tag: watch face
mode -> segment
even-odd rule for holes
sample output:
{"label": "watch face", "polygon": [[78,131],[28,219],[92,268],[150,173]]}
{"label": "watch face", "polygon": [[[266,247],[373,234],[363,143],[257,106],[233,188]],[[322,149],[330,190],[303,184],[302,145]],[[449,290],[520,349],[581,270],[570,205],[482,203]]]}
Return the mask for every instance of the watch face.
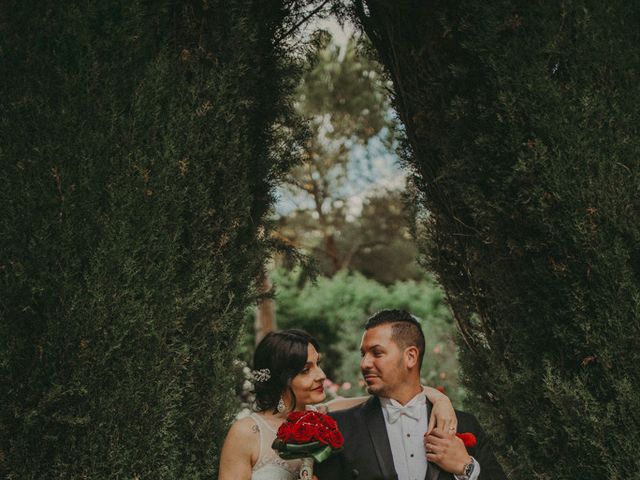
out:
{"label": "watch face", "polygon": [[465,476],[470,476],[472,473],[474,469],[474,463],[470,463],[465,466],[464,473]]}

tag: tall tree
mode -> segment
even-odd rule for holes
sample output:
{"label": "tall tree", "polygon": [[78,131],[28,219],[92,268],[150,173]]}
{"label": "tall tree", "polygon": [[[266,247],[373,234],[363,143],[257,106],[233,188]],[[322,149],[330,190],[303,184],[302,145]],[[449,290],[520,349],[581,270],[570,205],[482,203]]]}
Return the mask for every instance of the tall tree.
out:
{"label": "tall tree", "polygon": [[396,124],[387,94],[387,81],[381,74],[380,65],[372,59],[362,40],[352,36],[342,48],[323,30],[315,34],[307,57],[306,68],[297,95],[297,111],[309,120],[309,133],[303,149],[303,162],[288,173],[284,185],[288,192],[288,201],[296,207],[279,218],[280,234],[294,244],[312,253],[319,263],[322,272],[330,275],[350,267],[353,257],[370,244],[353,235],[346,239],[346,231],[353,228],[354,220],[349,198],[356,192],[377,183],[369,154],[390,155],[396,134]]}
{"label": "tall tree", "polygon": [[294,91],[282,37],[294,23],[282,1],[210,1],[176,2],[4,2],[0,8],[0,184],[0,442],[0,472],[3,478],[27,479],[68,478],[201,479],[214,477],[218,451],[227,427],[232,397],[229,370],[243,313],[252,298],[252,286],[269,254],[269,227],[265,222],[275,180],[285,169],[297,147],[280,118],[291,118],[285,93]]}
{"label": "tall tree", "polygon": [[[392,190],[381,190],[367,193],[361,200],[359,211],[348,211],[352,208],[342,204],[326,209],[331,217],[335,251],[339,254],[340,270],[356,271],[385,285],[390,285],[397,281],[424,278],[425,273],[418,263],[419,253],[411,234],[410,217],[406,208],[406,198],[402,191]],[[308,211],[298,210],[282,216],[279,220],[277,233],[301,248],[308,248],[311,252],[320,273],[330,277],[336,273],[331,262],[326,256],[322,247],[321,238],[318,234],[318,221]]]}
{"label": "tall tree", "polygon": [[549,478],[616,479],[636,477],[640,467],[636,446],[640,437],[640,287],[640,147],[637,79],[640,72],[640,3],[627,1],[595,2],[584,0],[555,2],[473,1],[446,2],[355,0],[353,13],[369,36],[394,82],[395,104],[408,133],[406,160],[413,170],[424,224],[418,239],[428,258],[426,267],[436,272],[446,291],[458,323],[466,384],[473,394],[469,404],[496,438],[514,479]]}

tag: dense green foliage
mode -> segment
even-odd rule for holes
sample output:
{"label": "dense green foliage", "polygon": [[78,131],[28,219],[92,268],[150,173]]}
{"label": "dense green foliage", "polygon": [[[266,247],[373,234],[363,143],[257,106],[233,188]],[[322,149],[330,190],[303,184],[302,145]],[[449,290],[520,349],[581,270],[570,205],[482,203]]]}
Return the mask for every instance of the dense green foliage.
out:
{"label": "dense green foliage", "polygon": [[281,1],[216,1],[203,2],[2,2],[0,21],[0,332],[0,477],[11,479],[81,478],[214,479],[218,453],[228,425],[232,382],[228,375],[243,314],[252,294],[251,286],[270,250],[265,219],[275,178],[285,169],[297,142],[281,137],[277,121],[289,108],[281,93],[294,91],[274,37],[287,25]]}
{"label": "dense green foliage", "polygon": [[560,2],[476,1],[443,2],[356,0],[354,13],[369,36],[394,82],[396,108],[407,129],[407,163],[414,169],[422,224],[417,232],[430,269],[442,283],[460,327],[463,373],[472,400],[469,404],[496,439],[512,479],[636,479],[640,466],[637,448],[640,438],[640,201],[639,75],[640,3],[619,0],[603,2],[581,0]]}
{"label": "dense green foliage", "polygon": [[[383,308],[398,308],[410,311],[421,320],[426,338],[426,351],[422,372],[423,382],[434,387],[442,387],[458,406],[464,397],[464,391],[459,387],[456,349],[453,338],[455,328],[441,289],[430,280],[414,281],[399,281],[387,286],[381,284],[358,273],[340,272],[331,277],[318,276],[316,283],[307,282],[300,285],[300,271],[277,270],[270,275],[275,286],[278,323],[279,328],[302,328],[318,339],[323,353],[322,367],[330,380],[339,385],[350,384],[351,388],[338,390],[340,395],[351,396],[365,394],[359,369],[360,358],[359,347],[364,324],[368,316]],[[244,357],[251,357],[253,341],[248,334]],[[246,322],[252,325],[252,315]]]}

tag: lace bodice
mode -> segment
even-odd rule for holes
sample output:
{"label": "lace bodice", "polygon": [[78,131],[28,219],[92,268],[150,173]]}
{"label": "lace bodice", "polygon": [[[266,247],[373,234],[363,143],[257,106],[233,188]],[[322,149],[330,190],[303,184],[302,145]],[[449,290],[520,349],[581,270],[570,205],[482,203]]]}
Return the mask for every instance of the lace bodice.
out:
{"label": "lace bodice", "polygon": [[297,480],[299,471],[302,464],[302,460],[290,460],[286,461],[280,458],[277,453],[271,446],[276,437],[277,431],[263,419],[260,415],[254,413],[249,416],[255,423],[259,431],[260,445],[259,456],[252,470],[252,480]]}

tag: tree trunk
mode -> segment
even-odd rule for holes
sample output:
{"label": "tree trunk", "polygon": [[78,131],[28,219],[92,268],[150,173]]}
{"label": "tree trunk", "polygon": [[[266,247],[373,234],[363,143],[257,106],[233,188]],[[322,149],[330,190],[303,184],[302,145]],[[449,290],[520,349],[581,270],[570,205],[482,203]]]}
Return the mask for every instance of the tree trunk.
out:
{"label": "tree trunk", "polygon": [[[274,298],[264,297],[258,301],[255,317],[255,344],[257,345],[264,337],[269,332],[277,330],[276,317],[276,307]],[[270,292],[272,286],[267,273],[263,273],[257,283],[259,295],[264,295]]]}

